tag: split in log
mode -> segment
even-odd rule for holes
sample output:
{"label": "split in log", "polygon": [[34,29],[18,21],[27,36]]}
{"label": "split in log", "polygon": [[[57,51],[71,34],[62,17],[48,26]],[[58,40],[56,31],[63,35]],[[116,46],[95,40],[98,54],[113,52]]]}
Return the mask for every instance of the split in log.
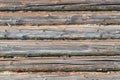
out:
{"label": "split in log", "polygon": [[[0,59],[0,71],[7,71],[24,72],[59,72],[57,71],[64,72],[79,72],[83,71],[82,72],[86,71],[89,72],[87,71],[97,72],[95,71],[100,72],[116,71],[120,71],[120,57],[116,56],[117,57],[113,56],[113,57],[106,56],[102,57],[100,56],[98,57],[81,57],[75,58],[77,57],[69,58],[65,58],[67,59],[61,58],[18,58],[14,59],[16,58],[10,59]],[[89,59],[86,59],[87,58]]]}

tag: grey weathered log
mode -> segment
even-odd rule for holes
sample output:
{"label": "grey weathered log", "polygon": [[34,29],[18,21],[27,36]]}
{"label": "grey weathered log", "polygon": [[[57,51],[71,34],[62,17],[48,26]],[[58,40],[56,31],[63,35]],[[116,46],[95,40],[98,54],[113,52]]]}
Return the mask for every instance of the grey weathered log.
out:
{"label": "grey weathered log", "polygon": [[111,72],[107,73],[95,72],[81,72],[77,73],[79,72],[75,73],[76,72],[72,73],[74,72],[70,73],[72,72],[68,73],[70,72],[64,73],[62,72],[58,73],[60,72],[56,73],[58,72],[54,73],[50,72],[52,73],[42,73],[44,72],[40,73],[17,73],[5,72],[0,74],[0,78],[4,80],[62,80],[60,79],[65,80],[119,80],[120,78],[120,72]]}
{"label": "grey weathered log", "polygon": [[5,25],[9,26],[16,25],[57,25],[61,24],[60,25],[64,24],[68,25],[73,24],[97,24],[102,25],[100,24],[107,25],[120,24],[120,12],[113,12],[115,11],[111,12],[112,11],[104,12],[91,12],[87,11],[89,12],[24,12],[26,13],[22,12],[14,12],[16,13],[8,12],[0,12],[0,25]]}
{"label": "grey weathered log", "polygon": [[18,56],[22,55],[21,56],[31,57],[35,56],[39,57],[37,56],[72,56],[89,55],[109,55],[107,56],[114,55],[120,55],[120,40],[75,40],[77,41],[71,40],[73,41],[69,40],[42,40],[44,41],[38,40],[0,40],[0,56],[11,56],[11,55],[15,56],[19,55]]}
{"label": "grey weathered log", "polygon": [[0,11],[46,11],[44,10],[53,11],[72,11],[70,10],[79,11],[77,10],[82,11],[87,11],[89,10],[94,11],[98,10],[105,11],[111,10],[114,11],[112,10],[116,11],[114,10],[119,11],[120,9],[120,1],[118,0],[45,0],[43,1],[39,0],[0,0]]}
{"label": "grey weathered log", "polygon": [[57,26],[10,26],[12,27],[4,26],[0,26],[1,30],[0,28],[0,39],[36,39],[40,40],[47,39],[73,39],[71,40],[80,39],[112,39],[110,38],[115,39],[120,39],[120,26],[118,25],[111,25],[107,26],[103,25],[99,26],[101,25],[59,25]]}
{"label": "grey weathered log", "polygon": [[[91,71],[95,72],[96,71],[101,72],[116,71],[120,71],[120,57],[115,56],[113,57],[105,56],[107,57],[103,57],[99,56],[101,57],[88,57],[84,58],[80,57],[76,58],[77,57],[69,58],[18,58],[8,59],[10,58],[6,59],[0,59],[0,71],[13,71],[17,72],[15,71],[26,72],[54,72],[58,71],[63,72],[71,72],[75,71],[76,72],[87,71]],[[86,59],[87,58],[89,59]]]}

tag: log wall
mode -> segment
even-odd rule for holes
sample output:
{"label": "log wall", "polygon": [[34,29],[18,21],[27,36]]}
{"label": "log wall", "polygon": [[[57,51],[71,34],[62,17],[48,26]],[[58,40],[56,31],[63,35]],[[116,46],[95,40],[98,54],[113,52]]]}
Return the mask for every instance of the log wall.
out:
{"label": "log wall", "polygon": [[0,78],[4,80],[62,80],[119,80],[120,78],[120,20],[120,0],[0,0],[0,69],[1,73],[0,74]]}

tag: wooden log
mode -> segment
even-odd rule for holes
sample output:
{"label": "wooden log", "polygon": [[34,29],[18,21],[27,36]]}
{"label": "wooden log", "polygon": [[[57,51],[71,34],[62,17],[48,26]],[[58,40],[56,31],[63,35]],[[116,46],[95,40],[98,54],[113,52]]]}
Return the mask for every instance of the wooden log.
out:
{"label": "wooden log", "polygon": [[1,40],[0,43],[0,56],[21,56],[32,57],[47,56],[45,57],[54,56],[75,56],[96,55],[98,56],[103,55],[111,56],[112,55],[120,55],[120,40],[75,40],[77,41],[71,40],[73,41],[69,40],[45,40],[41,41],[35,40]]}
{"label": "wooden log", "polygon": [[60,25],[64,24],[68,25],[73,24],[90,24],[107,25],[120,24],[120,12],[110,12],[112,11],[106,12],[101,12],[97,11],[99,12],[24,12],[26,13],[22,12],[14,12],[16,13],[8,12],[0,12],[0,25],[5,25],[9,26],[16,25]]}
{"label": "wooden log", "polygon": [[115,1],[111,0],[46,0],[42,1],[38,0],[7,0],[3,1],[5,0],[0,0],[0,11],[46,11],[44,10],[53,11],[74,11],[72,10],[77,11],[75,10],[79,11],[77,10],[82,11],[90,11],[88,10],[94,11],[98,10],[105,11],[112,10],[112,11],[114,10],[119,11],[120,9],[120,1],[118,0],[113,0]]}
{"label": "wooden log", "polygon": [[[65,58],[67,59],[63,58],[18,58],[14,59],[16,58],[10,59],[0,59],[0,71],[13,71],[17,72],[15,71],[26,72],[54,72],[58,71],[63,72],[73,72],[73,71],[77,72],[84,71],[82,72],[87,71],[94,71],[92,72],[96,71],[101,72],[116,71],[120,71],[120,57],[116,56],[112,57],[107,56],[105,57],[98,57],[98,60],[97,57],[90,57],[82,58],[83,57],[74,58],[76,57],[72,58]],[[87,58],[89,59],[86,59]]]}
{"label": "wooden log", "polygon": [[120,72],[111,72],[107,73],[95,72],[78,72],[80,73],[76,72],[72,73],[74,72],[66,72],[68,73],[62,72],[58,72],[52,73],[54,72],[48,73],[42,73],[44,72],[40,73],[41,72],[37,73],[15,73],[9,72],[5,72],[0,74],[0,78],[2,78],[4,80],[12,80],[10,79],[15,80],[62,80],[60,79],[65,80],[100,80],[98,79],[103,80],[119,80],[120,78]]}
{"label": "wooden log", "polygon": [[36,39],[40,40],[47,39],[70,39],[74,40],[83,39],[120,39],[120,29],[119,25],[111,25],[107,26],[103,25],[99,26],[101,25],[60,25],[56,26],[10,26],[12,27],[4,26],[0,26],[1,30],[0,28],[0,39]]}

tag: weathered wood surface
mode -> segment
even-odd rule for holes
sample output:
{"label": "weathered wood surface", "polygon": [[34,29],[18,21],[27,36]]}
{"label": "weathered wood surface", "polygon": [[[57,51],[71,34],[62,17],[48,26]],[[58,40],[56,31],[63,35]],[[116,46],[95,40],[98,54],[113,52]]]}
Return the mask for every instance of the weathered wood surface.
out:
{"label": "weathered wood surface", "polygon": [[26,72],[59,72],[57,71],[64,72],[75,72],[84,71],[82,72],[87,71],[94,71],[92,72],[96,71],[100,72],[115,71],[120,71],[120,57],[118,56],[101,56],[97,57],[93,56],[91,57],[79,57],[63,58],[39,58],[41,57],[37,58],[17,58],[9,59],[11,58],[6,59],[2,59],[1,57],[0,62],[0,71],[9,71]]}
{"label": "weathered wood surface", "polygon": [[11,55],[17,55],[21,56],[19,55],[28,56],[62,56],[67,55],[65,56],[72,55],[70,56],[86,55],[120,55],[120,40],[78,40],[74,41],[73,39],[73,41],[69,40],[56,40],[58,41],[52,40],[45,40],[47,41],[43,40],[44,41],[38,40],[0,40],[0,56]]}
{"label": "weathered wood surface", "polygon": [[[0,0],[0,71],[1,71],[0,75],[0,79],[5,80],[45,80],[100,80],[120,80],[120,39],[120,0]],[[15,75],[10,73],[15,72]]]}
{"label": "weathered wood surface", "polygon": [[89,10],[94,11],[100,10],[104,11],[113,10],[111,11],[115,10],[119,11],[120,9],[120,1],[118,0],[43,0],[45,1],[41,0],[43,1],[39,0],[0,0],[0,11],[44,11],[42,10],[46,11],[44,10],[53,11],[69,11],[74,10],[79,11],[77,10],[82,11],[82,10],[87,11],[91,11]]}
{"label": "weathered wood surface", "polygon": [[59,25],[55,26],[55,25],[53,26],[10,26],[12,27],[4,26],[0,26],[1,30],[0,28],[0,39],[36,39],[40,40],[47,39],[70,39],[74,40],[79,39],[120,39],[120,26],[118,25],[108,25],[110,26],[106,25],[68,25],[70,26],[66,25]]}
{"label": "weathered wood surface", "polygon": [[106,25],[112,25],[114,24],[119,25],[120,23],[120,12],[115,11],[111,12],[110,11],[106,12],[98,12],[100,11],[96,12],[86,12],[82,11],[84,12],[14,12],[16,13],[8,12],[0,12],[0,25],[6,25],[10,26],[15,25],[57,25],[61,24],[59,25],[66,24],[68,25],[73,24],[94,24],[103,25],[101,24]]}
{"label": "weathered wood surface", "polygon": [[[74,72],[60,73],[59,72],[57,73],[58,72],[54,73],[50,72],[52,73],[45,73],[47,75],[40,75],[44,73],[29,73],[30,74],[26,73],[21,73],[23,74],[19,73],[15,73],[5,72],[2,74],[0,74],[0,78],[3,80],[119,80],[120,78],[120,72],[113,72],[107,73],[93,72],[84,72],[74,73],[76,72],[72,73]],[[67,76],[64,75],[68,74],[67,75]],[[61,74],[63,75],[60,75]]]}

